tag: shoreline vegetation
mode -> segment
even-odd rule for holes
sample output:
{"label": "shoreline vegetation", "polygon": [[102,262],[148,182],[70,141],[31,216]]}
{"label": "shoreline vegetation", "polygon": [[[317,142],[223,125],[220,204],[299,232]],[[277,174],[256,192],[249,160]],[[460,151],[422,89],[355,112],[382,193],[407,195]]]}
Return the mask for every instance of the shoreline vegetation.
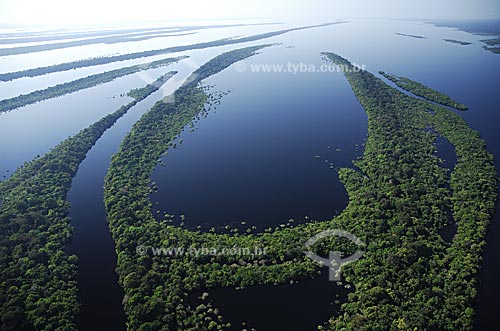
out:
{"label": "shoreline vegetation", "polygon": [[[339,169],[339,176],[348,193],[350,203],[340,215],[331,220],[296,225],[286,224],[257,233],[236,229],[228,233],[193,231],[173,225],[169,216],[156,220],[149,195],[154,191],[151,174],[161,156],[165,154],[186,125],[203,113],[207,98],[206,90],[198,84],[208,77],[270,45],[231,51],[218,56],[201,67],[189,82],[174,93],[171,103],[159,102],[135,124],[113,157],[105,182],[105,206],[118,257],[117,270],[125,296],[123,302],[128,321],[128,330],[218,330],[232,327],[210,299],[210,290],[219,287],[243,288],[259,284],[292,284],[318,275],[320,267],[303,254],[304,244],[310,237],[328,229],[345,229],[366,243],[364,258],[343,268],[343,275],[355,290],[341,306],[341,314],[318,326],[318,330],[398,330],[471,330],[474,312],[472,307],[486,229],[494,210],[497,189],[497,176],[493,161],[478,133],[470,128],[462,118],[449,109],[402,93],[367,71],[356,68],[347,60],[333,53],[324,53],[333,63],[354,69],[343,72],[368,115],[369,133],[364,154],[352,167]],[[264,249],[263,255],[223,255],[155,254],[152,249],[161,247],[206,247],[220,252],[231,247],[247,247]],[[447,169],[440,167],[435,142],[438,134],[448,139],[455,148],[457,162],[450,176]],[[343,251],[347,256],[359,249],[347,240],[329,238],[310,248],[319,255],[328,256],[328,251]],[[451,243],[445,242],[438,232],[450,222],[442,212],[451,208],[457,224],[457,232]],[[189,296],[202,292],[200,303],[190,304]]]}
{"label": "shoreline vegetation", "polygon": [[379,71],[379,74],[395,84],[399,87],[415,95],[423,98],[429,101],[435,102],[442,105],[451,107],[461,111],[465,111],[469,109],[466,105],[459,103],[455,101],[448,96],[442,93],[432,89],[428,87],[421,83],[417,82],[405,77],[396,76],[396,75]]}
{"label": "shoreline vegetation", "polygon": [[[344,314],[332,323],[332,330],[364,328],[369,329],[380,329],[390,325],[395,329],[442,330],[473,330],[473,305],[477,289],[477,277],[481,264],[486,230],[494,212],[497,193],[497,175],[493,160],[478,132],[472,130],[460,116],[443,107],[410,97],[388,86],[369,72],[353,73],[347,72],[346,76],[356,95],[369,115],[369,137],[363,160],[357,163],[359,167],[370,179],[379,182],[378,189],[373,190],[375,195],[383,192],[394,210],[379,219],[385,228],[374,242],[373,252],[369,249],[360,263],[346,268],[346,277],[354,283],[356,291],[343,306]],[[425,128],[432,128],[455,147],[457,162],[448,181],[446,171],[436,164],[429,152],[435,148],[426,141],[431,133],[425,132]],[[451,208],[453,218],[457,224],[457,231],[451,244],[444,243],[437,233],[447,221],[441,211]],[[336,64],[350,64],[346,60],[335,54],[329,54],[329,58]],[[367,163],[370,159],[383,161],[374,167]],[[374,219],[373,215],[367,215],[367,219]],[[367,312],[376,307],[372,314]],[[380,200],[373,203],[380,206]]]}
{"label": "shoreline vegetation", "polygon": [[97,74],[92,75],[72,81],[56,85],[42,90],[38,90],[30,93],[17,96],[12,98],[0,100],[0,113],[5,112],[24,107],[31,104],[50,99],[59,97],[102,84],[110,82],[118,78],[136,73],[141,71],[159,68],[182,60],[188,58],[188,56],[179,56],[181,57],[163,59],[149,63],[136,65],[113,70]]}
{"label": "shoreline vegetation", "polygon": [[[136,123],[113,158],[105,183],[105,206],[118,255],[117,272],[125,294],[124,303],[128,321],[128,330],[213,330],[231,327],[211,301],[209,291],[214,288],[229,286],[239,288],[260,284],[290,284],[313,277],[319,273],[318,266],[303,255],[303,244],[309,238],[326,229],[346,229],[367,243],[365,257],[343,269],[346,280],[356,289],[341,306],[342,312],[317,328],[321,330],[382,330],[388,327],[395,329],[442,330],[471,329],[474,312],[472,308],[486,227],[492,215],[496,198],[496,173],[493,161],[478,133],[468,127],[462,118],[448,109],[407,95],[391,87],[372,74],[363,70],[348,70],[345,74],[356,96],[368,114],[369,134],[363,157],[354,163],[356,168],[341,168],[338,175],[348,191],[349,203],[343,213],[330,221],[314,222],[293,226],[288,224],[259,233],[240,232],[224,233],[193,231],[172,225],[168,216],[158,222],[154,216],[149,195],[155,189],[150,177],[158,161],[185,126],[202,112],[207,96],[197,84],[210,73],[214,74],[223,69],[219,64],[234,56],[230,51],[215,58],[202,67],[200,77],[176,92],[173,104],[158,103]],[[267,247],[264,255],[195,256],[152,253],[152,247],[207,247],[220,251],[229,247]],[[455,146],[458,161],[449,179],[449,170],[439,166],[435,143],[438,132]],[[328,251],[343,251],[347,256],[358,248],[339,239],[323,242],[312,248],[319,255],[328,255]],[[451,207],[459,228],[451,244],[444,241],[438,233],[450,220],[443,218],[443,211]],[[332,53],[324,53],[333,63],[353,67],[350,62]],[[189,295],[203,292],[200,302],[192,306],[189,302]],[[254,50],[240,49],[241,54],[251,55]]]}
{"label": "shoreline vegetation", "polygon": [[177,52],[202,49],[221,46],[237,44],[260,40],[284,34],[289,32],[296,31],[318,27],[323,27],[348,22],[342,21],[317,25],[313,25],[287,29],[245,37],[234,39],[222,39],[190,45],[182,46],[177,46],[161,49],[111,56],[107,56],[87,59],[59,64],[45,67],[41,67],[8,73],[0,74],[0,81],[8,81],[24,77],[34,77],[57,72],[105,64],[154,56]]}
{"label": "shoreline vegetation", "polygon": [[[137,254],[139,245],[146,247],[163,247],[167,245],[186,247],[193,245],[205,244],[209,247],[253,247],[249,237],[241,237],[237,235],[220,235],[195,232],[173,226],[168,219],[157,221],[152,213],[150,176],[158,160],[187,125],[205,111],[205,105],[208,98],[204,88],[199,86],[202,80],[223,70],[231,64],[255,55],[258,50],[273,45],[261,45],[227,52],[214,58],[195,71],[186,85],[177,90],[171,98],[173,103],[159,102],[137,122],[124,140],[118,152],[113,157],[105,183],[105,203],[110,229],[116,244],[118,258],[117,269],[120,284],[125,292],[124,304],[130,330],[186,330],[190,327],[197,330],[214,329],[222,325],[221,317],[209,305],[190,307],[187,303],[188,292],[207,286],[249,286],[257,282],[252,273],[253,259],[247,256],[238,256],[216,258],[187,256],[155,257],[149,254]],[[268,283],[284,283],[281,270],[288,269],[297,278],[299,274],[312,276],[316,271],[313,263],[295,265],[290,261],[268,269],[262,264],[263,275]],[[264,248],[266,243],[258,243],[256,247]],[[281,251],[282,259],[290,254]]]}
{"label": "shoreline vegetation", "polygon": [[109,114],[72,137],[65,140],[43,156],[26,163],[15,172],[12,177],[0,183],[0,281],[0,297],[1,329],[7,331],[32,330],[76,330],[75,318],[80,308],[77,297],[78,285],[75,279],[78,268],[78,256],[66,254],[66,246],[71,241],[72,229],[68,215],[70,206],[66,199],[71,183],[87,153],[103,134],[134,106],[161,87],[164,83],[175,75],[175,70],[165,74],[152,83],[134,91],[136,98],[113,113]]}

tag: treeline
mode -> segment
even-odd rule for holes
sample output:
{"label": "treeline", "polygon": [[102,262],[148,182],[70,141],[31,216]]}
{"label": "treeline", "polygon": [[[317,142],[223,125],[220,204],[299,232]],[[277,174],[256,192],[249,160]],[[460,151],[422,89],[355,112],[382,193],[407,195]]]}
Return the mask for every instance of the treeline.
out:
{"label": "treeline", "polygon": [[[0,330],[5,331],[42,330],[46,331],[63,330],[76,330],[75,317],[78,311],[76,274],[78,262],[77,256],[66,254],[65,247],[71,239],[72,231],[68,217],[70,207],[65,198],[79,166],[88,152],[105,131],[131,108],[148,95],[139,92],[140,97],[103,118],[72,137],[67,139],[43,156],[25,164],[16,171],[13,176],[0,184]],[[173,76],[177,72],[169,72],[158,79],[155,83],[144,87],[144,91],[151,93],[158,89],[161,84]]]}
{"label": "treeline", "polygon": [[82,60],[65,63],[49,66],[2,74],[0,74],[0,81],[8,81],[24,77],[34,77],[56,72],[65,71],[81,68],[135,59],[146,57],[161,55],[169,53],[180,52],[199,49],[250,42],[281,35],[289,32],[318,27],[328,26],[335,23],[327,23],[327,24],[299,27],[251,36],[232,39],[222,39],[190,45],[181,46],[177,46],[161,49],[118,55],[101,57]]}
{"label": "treeline", "polygon": [[466,105],[456,102],[448,96],[442,93],[432,89],[420,83],[404,77],[398,77],[398,76],[380,71],[379,73],[386,78],[397,85],[399,87],[407,91],[423,98],[430,101],[454,108],[458,110],[464,111],[468,109]]}
{"label": "treeline", "polygon": [[62,96],[68,94],[81,90],[93,87],[102,84],[110,82],[117,78],[136,73],[140,71],[158,68],[188,58],[187,56],[182,56],[180,57],[164,59],[145,64],[136,65],[113,70],[97,74],[92,75],[72,81],[56,85],[42,90],[38,90],[27,94],[20,95],[16,97],[8,99],[0,100],[0,113],[23,107],[41,101]]}
{"label": "treeline", "polygon": [[[118,254],[117,268],[120,284],[124,290],[125,296],[124,300],[129,330],[183,330],[191,327],[195,330],[205,330],[221,323],[220,317],[202,307],[190,307],[186,300],[191,291],[209,286],[233,285],[237,283],[248,285],[256,284],[255,268],[261,267],[261,275],[269,282],[285,282],[287,274],[311,275],[316,272],[313,264],[296,264],[291,261],[271,267],[259,264],[254,266],[252,257],[236,256],[215,258],[187,256],[179,257],[156,257],[150,254],[140,255],[136,250],[139,245],[147,247],[189,247],[193,245],[206,245],[210,247],[242,247],[246,239],[248,246],[257,244],[250,239],[229,235],[203,234],[174,227],[166,220],[158,223],[152,214],[149,196],[151,189],[150,176],[159,158],[168,148],[186,125],[204,111],[207,96],[198,85],[202,80],[224,69],[233,63],[253,55],[257,50],[270,45],[264,45],[230,51],[214,58],[194,72],[185,85],[174,93],[171,103],[159,102],[137,122],[124,140],[118,153],[113,157],[105,183],[105,203],[110,227]],[[297,257],[297,246],[294,253],[281,250],[276,258],[281,261],[292,254]]]}
{"label": "treeline", "polygon": [[[362,261],[346,268],[346,275],[354,284],[356,291],[343,306],[343,314],[329,323],[328,328],[332,330],[356,329],[433,330],[473,330],[473,303],[476,295],[477,279],[487,226],[493,214],[496,198],[497,176],[493,161],[478,133],[470,128],[461,117],[445,108],[409,97],[389,87],[369,72],[347,72],[346,76],[360,102],[369,115],[369,136],[363,158],[356,164],[367,177],[353,171],[342,170],[354,179],[346,182],[348,187],[355,186],[359,193],[352,196],[376,208],[362,214],[351,214],[352,224],[345,224],[356,233],[368,233],[370,245]],[[448,188],[444,169],[440,168],[435,160],[432,134],[424,129],[431,127],[456,146],[457,164],[451,175],[451,192]],[[451,245],[444,243],[437,232],[448,221],[442,217],[443,208],[451,207],[458,229]],[[332,53],[327,56],[337,64],[349,63],[344,59]],[[431,109],[435,115],[430,114],[426,109]]]}
{"label": "treeline", "polygon": [[[347,70],[346,76],[369,117],[369,135],[363,157],[355,162],[357,170],[345,168],[340,170],[340,178],[345,185],[349,196],[349,204],[341,215],[330,221],[314,222],[296,226],[288,224],[259,233],[232,229],[231,233],[201,232],[173,226],[167,215],[160,223],[153,216],[150,195],[153,189],[150,177],[157,161],[184,127],[202,111],[207,97],[194,74],[193,80],[175,93],[174,103],[158,103],[136,123],[113,158],[106,180],[105,201],[108,218],[118,254],[118,269],[120,283],[125,293],[124,301],[129,330],[215,330],[229,328],[228,324],[206,296],[202,304],[190,305],[189,295],[221,286],[243,287],[258,284],[282,284],[314,277],[320,269],[303,254],[303,243],[312,236],[326,229],[346,229],[367,243],[363,259],[344,268],[344,275],[356,290],[342,306],[342,313],[318,328],[336,330],[469,330],[472,326],[472,306],[485,230],[491,216],[496,198],[496,174],[492,159],[478,133],[469,128],[463,119],[447,109],[401,93],[366,71]],[[268,248],[265,255],[199,256],[156,256],[151,251],[151,247],[205,247],[219,250],[232,247]],[[447,170],[440,167],[435,144],[436,135],[429,126],[455,145],[458,160],[449,182]],[[453,216],[458,223],[458,231],[451,245],[445,242],[437,232],[449,222],[441,211],[449,208],[454,211]],[[358,249],[341,240],[326,240],[312,248],[325,256],[330,251],[342,251],[348,254]],[[199,69],[200,78],[218,72],[218,62],[227,67],[235,52],[228,52],[214,59]],[[332,53],[325,53],[334,63],[351,67],[350,62]],[[254,50],[245,49],[233,60],[251,55]]]}

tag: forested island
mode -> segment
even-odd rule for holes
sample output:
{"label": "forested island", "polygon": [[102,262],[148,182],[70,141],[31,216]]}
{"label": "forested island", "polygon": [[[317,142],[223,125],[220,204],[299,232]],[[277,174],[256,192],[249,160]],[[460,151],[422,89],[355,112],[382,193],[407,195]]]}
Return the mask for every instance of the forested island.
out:
{"label": "forested island", "polygon": [[78,268],[78,258],[74,255],[67,255],[65,248],[72,238],[72,230],[68,216],[70,207],[66,197],[80,164],[85,158],[87,153],[103,134],[109,128],[130,109],[157,89],[177,73],[173,71],[160,77],[153,83],[134,91],[136,99],[59,144],[45,155],[23,165],[8,179],[0,183],[0,270],[0,301],[1,329],[7,331],[32,330],[76,330],[75,318],[79,308],[77,297],[78,285],[75,279]]}
{"label": "forested island", "polygon": [[471,42],[467,42],[453,39],[442,39],[447,42],[456,44],[464,46],[473,44]]}
{"label": "forested island", "polygon": [[500,30],[498,27],[498,22],[487,20],[482,21],[480,20],[461,20],[457,21],[445,20],[434,22],[431,23],[437,26],[453,27],[463,31],[478,35],[485,36],[489,36],[494,37],[489,39],[482,40],[480,41],[486,44],[482,47],[486,50],[491,52],[495,54],[500,54],[500,40],[499,36],[500,34]]}
{"label": "forested island", "polygon": [[496,54],[500,54],[500,37],[490,39],[482,40],[480,40],[486,44],[484,47],[487,50],[491,52]]}
{"label": "forested island", "polygon": [[[123,301],[129,331],[225,330],[234,329],[211,299],[210,291],[222,287],[243,288],[261,284],[289,286],[318,276],[323,268],[304,255],[304,242],[324,230],[342,229],[353,233],[365,243],[363,258],[343,268],[343,275],[353,290],[341,305],[340,312],[318,326],[318,330],[471,330],[477,289],[477,279],[487,227],[494,212],[497,190],[497,175],[493,160],[478,132],[472,130],[460,116],[445,106],[463,110],[468,108],[444,94],[410,79],[380,72],[385,78],[414,95],[407,95],[373,74],[354,66],[346,59],[334,53],[322,53],[327,60],[345,69],[343,73],[368,116],[368,135],[363,156],[353,161],[353,167],[339,169],[339,178],[347,190],[349,203],[341,214],[328,220],[305,223],[286,223],[257,232],[251,226],[225,229],[194,229],[175,225],[169,215],[154,215],[150,194],[156,189],[150,177],[156,166],[191,122],[206,114],[212,96],[204,80],[274,44],[265,44],[230,51],[215,57],[195,71],[173,95],[157,102],[132,128],[113,157],[105,182],[105,207],[118,258],[116,270],[125,295]],[[149,96],[177,72],[171,71],[145,87],[130,90],[127,95],[134,100],[63,142],[44,155],[24,164],[8,179],[0,183],[0,327],[2,331],[75,330],[78,310],[77,284],[78,258],[67,253],[66,248],[72,237],[72,229],[68,218],[69,204],[66,200],[72,181],[87,153],[107,129],[139,102]],[[182,58],[175,58],[114,70],[52,87],[5,105],[21,104],[37,98],[63,95],[141,70],[161,67]],[[154,249],[170,247],[210,248],[219,251],[236,247],[261,250],[262,255],[238,253],[230,255],[156,254]],[[323,257],[331,251],[342,251],[347,256],[359,249],[348,240],[330,238],[313,245],[312,250]],[[436,153],[437,136],[447,139],[454,146],[457,162],[452,170],[443,167]],[[451,220],[457,224],[457,233],[446,242],[439,233]]]}
{"label": "forested island", "polygon": [[255,41],[285,34],[289,32],[296,31],[318,27],[322,27],[334,24],[346,23],[344,22],[334,22],[331,23],[293,28],[244,37],[234,39],[230,38],[221,39],[208,42],[204,42],[196,44],[183,46],[177,46],[154,50],[110,56],[106,56],[70,62],[49,66],[8,73],[0,74],[0,81],[8,81],[24,77],[35,77],[51,73],[105,64],[153,56],[162,55],[170,53],[209,48]]}
{"label": "forested island", "polygon": [[[356,290],[341,307],[342,313],[319,326],[320,330],[446,330],[471,329],[474,312],[472,306],[476,293],[477,279],[486,228],[492,216],[496,199],[497,176],[493,161],[478,133],[470,128],[462,118],[449,109],[407,95],[391,87],[367,71],[355,69],[349,61],[332,53],[324,53],[333,63],[353,69],[344,72],[356,96],[368,114],[369,134],[363,157],[354,163],[356,168],[340,168],[339,175],[348,192],[349,204],[343,212],[332,220],[266,229],[263,233],[200,231],[193,231],[173,225],[167,216],[159,222],[153,215],[150,194],[154,190],[150,177],[155,165],[187,124],[203,112],[207,96],[199,84],[203,79],[220,71],[232,63],[251,56],[264,45],[232,51],[218,56],[200,68],[188,83],[174,93],[173,103],[159,102],[136,123],[113,158],[105,183],[105,203],[110,227],[118,254],[119,281],[125,292],[124,305],[128,320],[128,330],[218,330],[232,327],[205,294],[200,304],[190,305],[189,296],[223,286],[244,287],[260,284],[287,284],[317,276],[320,267],[303,255],[303,244],[312,236],[326,229],[345,229],[368,243],[363,259],[344,268],[343,273]],[[208,247],[220,250],[232,247],[268,248],[263,256],[229,255],[205,256],[183,255],[157,255],[151,250],[156,247]],[[450,176],[447,169],[440,167],[440,160],[435,154],[437,133],[449,140],[455,147],[457,163]],[[329,251],[353,252],[357,248],[341,239],[321,242],[312,248],[324,256]],[[450,244],[445,242],[438,233],[450,221],[442,214],[450,209],[459,229]]]}
{"label": "forested island", "polygon": [[408,37],[418,39],[427,39],[424,36],[416,35],[407,34],[401,33],[395,33],[396,35]]}
{"label": "forested island", "polygon": [[455,101],[448,96],[442,93],[432,89],[420,83],[405,77],[400,77],[392,74],[379,71],[379,75],[380,74],[389,80],[394,83],[399,87],[415,95],[423,98],[430,101],[454,108],[458,110],[464,111],[468,109],[468,107],[462,104]]}
{"label": "forested island", "polygon": [[0,56],[7,56],[37,52],[81,46],[102,43],[108,44],[129,42],[145,40],[162,37],[175,37],[193,34],[195,32],[185,33],[175,33],[173,32],[160,34],[148,32],[150,33],[146,33],[131,35],[109,36],[91,39],[87,39],[72,41],[38,45],[22,46],[0,49]]}
{"label": "forested island", "polygon": [[136,73],[140,71],[159,68],[187,58],[189,56],[182,56],[174,58],[170,58],[159,60],[149,63],[126,67],[92,75],[69,82],[56,85],[43,90],[39,90],[12,98],[0,100],[0,113],[16,109],[45,100],[58,97],[102,84],[110,82],[118,78]]}
{"label": "forested island", "polygon": [[0,39],[0,44],[12,44],[59,40],[72,39],[86,37],[95,37],[83,39],[63,42],[51,43],[36,45],[22,46],[0,49],[0,56],[6,56],[36,52],[48,51],[52,50],[103,43],[108,44],[122,43],[147,40],[155,38],[174,37],[190,35],[197,33],[196,30],[200,30],[235,27],[277,24],[275,23],[263,23],[261,24],[235,24],[191,26],[154,28],[128,29],[121,30],[80,33],[74,33],[67,35],[56,35],[45,37],[39,36],[25,37],[18,39]]}

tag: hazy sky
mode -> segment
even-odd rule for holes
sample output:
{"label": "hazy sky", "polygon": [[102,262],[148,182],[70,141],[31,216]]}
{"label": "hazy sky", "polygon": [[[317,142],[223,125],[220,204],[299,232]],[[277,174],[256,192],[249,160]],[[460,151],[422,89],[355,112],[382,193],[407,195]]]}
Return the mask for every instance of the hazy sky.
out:
{"label": "hazy sky", "polygon": [[339,18],[371,17],[394,18],[418,18],[425,19],[448,18],[500,18],[500,0],[246,0],[131,0],[0,0],[0,25],[11,23],[32,24],[103,24],[173,20],[198,20],[256,18],[270,18],[278,20],[327,20]]}

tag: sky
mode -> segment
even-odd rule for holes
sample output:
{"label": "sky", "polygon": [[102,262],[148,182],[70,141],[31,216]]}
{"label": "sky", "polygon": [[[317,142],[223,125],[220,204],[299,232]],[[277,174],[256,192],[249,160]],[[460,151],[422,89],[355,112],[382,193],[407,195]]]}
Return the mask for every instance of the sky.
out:
{"label": "sky", "polygon": [[344,18],[383,18],[406,19],[453,19],[500,18],[500,0],[494,0],[246,0],[101,0],[0,0],[0,25],[14,24],[33,25],[82,25],[132,23],[149,23],[162,21],[217,20],[266,18],[283,21],[325,21]]}

